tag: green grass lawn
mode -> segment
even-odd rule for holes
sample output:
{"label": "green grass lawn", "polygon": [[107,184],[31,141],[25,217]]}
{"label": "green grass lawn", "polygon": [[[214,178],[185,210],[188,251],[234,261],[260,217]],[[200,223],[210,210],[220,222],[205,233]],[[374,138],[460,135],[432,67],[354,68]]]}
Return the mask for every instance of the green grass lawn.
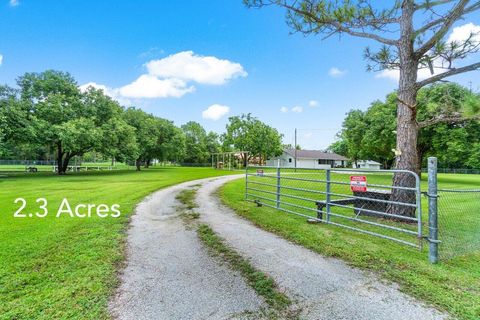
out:
{"label": "green grass lawn", "polygon": [[[0,319],[108,319],[107,306],[108,299],[117,282],[116,273],[123,260],[123,249],[126,225],[135,205],[148,194],[158,189],[184,181],[227,174],[231,172],[202,168],[157,167],[139,172],[129,171],[84,172],[60,177],[49,173],[23,174],[2,174],[0,180]],[[86,218],[54,217],[63,198],[67,198],[72,208],[78,204],[119,204],[121,213],[120,218]],[[42,212],[34,200],[38,198],[47,198],[49,213],[46,218],[14,218],[13,214],[20,206],[13,201],[20,196],[28,202],[23,213]]]}
{"label": "green grass lawn", "polygon": [[[402,290],[431,304],[461,319],[480,319],[480,251],[469,250],[466,254],[449,259],[444,259],[440,264],[434,265],[428,263],[426,245],[422,250],[395,243],[391,241],[347,230],[337,226],[321,224],[308,224],[304,218],[266,207],[258,207],[253,203],[244,201],[245,181],[241,179],[230,183],[221,189],[220,194],[225,203],[236,210],[238,214],[249,219],[262,228],[276,233],[323,255],[341,258],[351,265],[377,272],[383,277],[399,283]],[[463,198],[440,198],[439,205],[443,213],[439,223],[440,230],[440,235],[447,238],[446,243],[460,245],[468,240],[474,239],[478,240],[480,223],[480,200],[473,193]],[[480,175],[439,175],[439,188],[453,188],[472,189],[480,185]],[[375,177],[368,176],[369,183],[382,183],[387,184],[391,177],[387,175]],[[295,186],[307,189],[315,189],[313,182],[297,182]],[[335,212],[352,215],[352,209],[336,208]],[[296,199],[289,199],[292,203],[307,206],[308,201]],[[426,199],[423,200],[424,230],[426,226]],[[295,208],[304,213],[315,217],[315,212],[303,209]],[[282,186],[291,186],[294,180],[281,181]],[[305,192],[289,190],[290,195],[299,196]],[[333,176],[334,180],[341,181],[345,177]],[[388,224],[398,225],[398,222],[383,221]],[[342,192],[340,188],[349,188],[337,186],[335,192]],[[422,180],[422,185],[425,186],[426,181]],[[318,195],[318,199],[322,200],[322,195]],[[309,206],[314,207],[310,200]]]}

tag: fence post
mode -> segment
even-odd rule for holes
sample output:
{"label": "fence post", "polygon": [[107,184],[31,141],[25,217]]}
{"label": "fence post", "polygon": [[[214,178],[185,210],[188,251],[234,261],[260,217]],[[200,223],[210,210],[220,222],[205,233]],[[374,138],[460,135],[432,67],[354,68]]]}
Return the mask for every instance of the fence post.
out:
{"label": "fence post", "polygon": [[281,172],[281,168],[279,167],[277,167],[277,182],[276,199],[276,208],[279,209],[280,207],[280,191],[281,193],[280,186]]}
{"label": "fence post", "polygon": [[327,224],[330,220],[330,215],[331,207],[330,209],[331,196],[330,191],[331,193],[331,173],[330,169],[327,168],[326,171],[326,218]]}
{"label": "fence post", "polygon": [[245,167],[245,199],[247,202],[248,198],[248,171],[249,167],[248,166],[248,162]]}
{"label": "fence post", "polygon": [[438,198],[437,189],[437,157],[428,157],[428,205],[429,227],[429,261],[432,263],[438,263],[438,212],[437,202]]}

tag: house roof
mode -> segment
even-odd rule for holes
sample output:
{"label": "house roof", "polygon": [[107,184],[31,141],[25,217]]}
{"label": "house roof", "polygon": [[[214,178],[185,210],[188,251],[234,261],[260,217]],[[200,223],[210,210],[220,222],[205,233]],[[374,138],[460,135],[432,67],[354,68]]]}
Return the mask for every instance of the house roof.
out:
{"label": "house roof", "polygon": [[381,163],[371,160],[358,160],[357,163],[373,165],[381,165]]}
{"label": "house roof", "polygon": [[[297,158],[316,159],[343,161],[349,160],[347,158],[332,152],[326,152],[319,150],[297,150]],[[295,150],[293,149],[288,149],[283,151],[293,157],[295,156]]]}

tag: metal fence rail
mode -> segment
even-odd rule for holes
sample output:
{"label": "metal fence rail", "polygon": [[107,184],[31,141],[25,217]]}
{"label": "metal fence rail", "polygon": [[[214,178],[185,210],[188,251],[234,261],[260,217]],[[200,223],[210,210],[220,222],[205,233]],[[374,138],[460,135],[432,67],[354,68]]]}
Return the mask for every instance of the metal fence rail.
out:
{"label": "metal fence rail", "polygon": [[8,160],[0,159],[0,166],[3,165],[47,165],[51,166],[52,165],[56,165],[57,162],[54,160]]}
{"label": "metal fence rail", "polygon": [[[439,173],[458,174],[480,174],[480,168],[474,168],[470,169],[462,168],[437,168],[437,172]],[[427,173],[428,171],[428,169],[423,167],[422,172]]]}
{"label": "metal fence rail", "polygon": [[[318,222],[330,224],[363,233],[380,237],[415,247],[421,247],[422,231],[422,223],[420,181],[418,175],[412,172],[403,170],[332,169],[318,169],[262,167],[247,167],[246,172],[246,199],[259,205],[274,208],[292,214],[307,218],[312,222]],[[406,187],[392,185],[392,181],[394,174],[401,174],[414,181],[414,185]],[[401,193],[401,197],[391,196]]]}

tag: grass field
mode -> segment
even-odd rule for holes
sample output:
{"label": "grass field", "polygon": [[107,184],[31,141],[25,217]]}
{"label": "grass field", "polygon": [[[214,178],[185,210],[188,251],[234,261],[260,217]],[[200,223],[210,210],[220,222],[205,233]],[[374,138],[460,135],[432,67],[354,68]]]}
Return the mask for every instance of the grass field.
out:
{"label": "grass field", "polygon": [[[110,295],[116,284],[116,273],[118,265],[122,263],[126,224],[136,203],[150,193],[160,188],[185,181],[226,174],[230,172],[201,168],[159,167],[138,172],[132,171],[85,172],[59,177],[51,173],[21,174],[3,174],[0,180],[0,203],[2,204],[0,214],[0,319],[104,319],[108,317],[106,306]],[[109,217],[71,218],[64,214],[59,218],[55,216],[63,198],[67,198],[72,208],[79,204],[105,204],[110,206],[116,203],[120,205],[121,216],[117,218]],[[36,198],[45,198],[48,202],[48,214],[46,218],[28,217],[27,213],[43,212],[39,207],[43,202],[35,203]],[[14,212],[20,207],[20,203],[14,205],[14,199],[21,197],[27,201],[27,205],[22,212],[27,214],[26,218],[13,218]]]}
{"label": "grass field", "polygon": [[[308,224],[304,218],[266,207],[257,207],[254,203],[244,202],[245,181],[241,179],[228,184],[220,191],[223,201],[242,215],[261,227],[327,256],[339,257],[354,266],[378,272],[382,277],[398,282],[404,291],[438,307],[461,319],[480,319],[480,251],[472,252],[443,261],[437,265],[432,265],[428,262],[426,247],[422,251],[387,240],[347,230],[337,226],[320,224]],[[477,193],[472,193],[464,198],[441,198],[438,204],[444,215],[439,219],[440,235],[454,247],[479,238],[480,216],[480,200]],[[480,175],[455,175],[439,175],[439,188],[454,188],[471,189],[480,186]],[[289,187],[294,184],[298,187],[308,189],[316,188],[312,183],[285,179],[280,185]],[[386,176],[368,176],[369,183],[387,184],[392,177]],[[333,211],[347,215],[353,213],[351,209],[337,208]],[[307,206],[305,200],[289,199],[291,203]],[[290,194],[296,196],[305,196],[305,192],[288,190]],[[315,217],[315,212],[298,208],[296,210]],[[424,198],[423,202],[424,220],[424,230],[426,226],[426,202]],[[346,185],[337,187],[334,191],[340,193],[342,188],[350,188]],[[332,176],[333,180],[342,181],[346,177]],[[384,221],[385,224],[398,225],[398,222]],[[322,195],[318,195],[318,199],[323,200]],[[386,235],[393,234],[387,230]],[[265,190],[272,187],[264,186]],[[309,206],[315,207],[310,201]],[[422,180],[422,186],[427,182]],[[370,226],[364,226],[368,231]],[[346,221],[347,225],[352,222]]]}

